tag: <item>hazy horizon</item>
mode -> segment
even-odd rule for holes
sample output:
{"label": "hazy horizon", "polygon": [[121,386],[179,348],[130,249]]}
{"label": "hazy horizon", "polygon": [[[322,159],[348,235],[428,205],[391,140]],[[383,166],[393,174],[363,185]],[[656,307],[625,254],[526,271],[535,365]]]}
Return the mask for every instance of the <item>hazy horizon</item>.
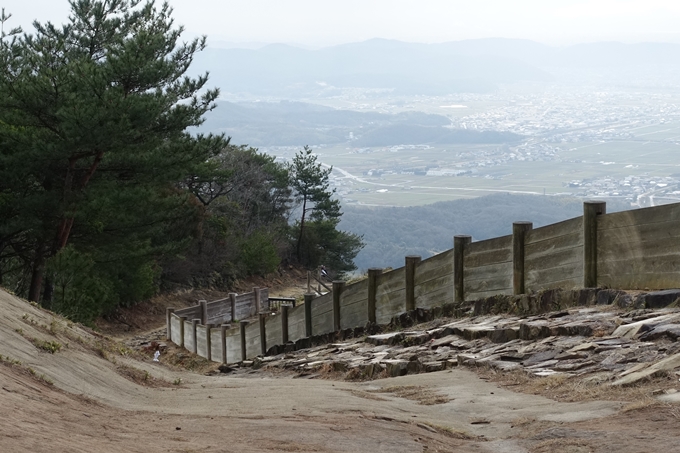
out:
{"label": "hazy horizon", "polygon": [[[373,0],[369,2],[354,0],[337,1],[291,0],[284,2],[272,0],[243,0],[224,2],[217,0],[170,0],[176,23],[186,26],[187,36],[207,35],[213,47],[255,47],[275,43],[283,43],[306,48],[318,48],[379,38],[420,43],[436,43],[485,38],[527,39],[545,44],[562,46],[590,42],[613,41],[628,43],[649,42],[663,42],[680,43],[676,25],[680,20],[680,3],[663,0],[563,0],[547,2],[534,0],[518,0],[510,3],[502,0],[484,0],[471,4],[445,0]],[[20,25],[29,32],[32,21],[63,23],[67,18],[69,7],[67,0],[6,0],[1,4],[13,17],[7,26]]]}

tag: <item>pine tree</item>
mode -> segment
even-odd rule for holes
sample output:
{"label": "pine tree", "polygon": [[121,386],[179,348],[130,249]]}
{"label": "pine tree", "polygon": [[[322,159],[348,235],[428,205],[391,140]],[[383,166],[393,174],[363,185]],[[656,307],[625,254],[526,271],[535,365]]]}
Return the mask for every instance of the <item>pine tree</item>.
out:
{"label": "pine tree", "polygon": [[324,168],[310,148],[306,146],[296,154],[289,167],[290,183],[297,200],[301,204],[300,219],[297,223],[297,236],[295,247],[297,260],[310,267],[317,266],[324,262],[339,272],[344,272],[354,270],[353,260],[363,246],[360,236],[337,230],[337,226],[342,215],[339,200],[333,198],[336,189],[330,189],[329,177],[332,171],[332,167]]}
{"label": "pine tree", "polygon": [[[56,255],[73,240],[103,234],[124,239],[131,236],[147,246],[145,253],[168,244],[173,237],[163,238],[173,230],[160,226],[186,217],[192,206],[192,198],[178,184],[226,145],[222,137],[191,136],[186,129],[201,124],[203,115],[213,107],[219,91],[205,89],[208,74],[193,78],[185,76],[195,54],[205,48],[205,37],[180,44],[183,28],[174,26],[171,9],[167,3],[157,6],[154,1],[126,0],[72,0],[69,21],[62,27],[34,22],[35,33],[3,40],[0,53],[0,168],[16,175],[0,184],[1,209],[12,214],[0,232],[0,254],[3,237],[15,240],[13,251],[19,250],[32,269],[28,299],[39,300],[46,260]],[[51,299],[51,285],[46,285],[45,299]],[[86,243],[96,249],[96,241]]]}
{"label": "pine tree", "polygon": [[298,236],[296,243],[296,254],[299,261],[301,257],[301,248],[306,226],[305,223],[309,216],[312,220],[335,219],[341,216],[339,201],[332,199],[335,189],[329,190],[329,177],[332,171],[332,167],[325,169],[317,161],[317,157],[307,145],[300,151],[294,157],[290,166],[290,183],[301,206],[301,215]]}

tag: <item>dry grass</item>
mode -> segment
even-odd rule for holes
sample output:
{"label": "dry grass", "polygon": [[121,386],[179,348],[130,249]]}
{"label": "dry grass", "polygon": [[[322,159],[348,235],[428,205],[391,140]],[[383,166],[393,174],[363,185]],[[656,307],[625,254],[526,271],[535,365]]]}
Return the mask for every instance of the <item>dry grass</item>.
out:
{"label": "dry grass", "polygon": [[365,374],[358,368],[353,368],[345,375],[344,379],[348,381],[362,381],[367,380],[367,378]]}
{"label": "dry grass", "polygon": [[381,397],[374,394],[375,393],[368,392],[352,389],[340,389],[347,392],[354,396],[366,399],[377,401],[387,401],[387,399]]}
{"label": "dry grass", "polygon": [[648,400],[653,394],[663,391],[680,387],[676,377],[669,374],[658,376],[627,387],[611,386],[607,380],[601,381],[590,379],[586,376],[571,376],[564,374],[558,374],[546,377],[535,377],[522,370],[500,373],[490,369],[478,368],[474,370],[482,377],[516,392],[541,395],[560,402],[572,402],[601,400],[635,402]]}
{"label": "dry grass", "polygon": [[330,362],[329,363],[325,363],[320,367],[318,371],[322,376],[322,378],[332,380],[340,380],[347,374],[340,365]]}
{"label": "dry grass", "polygon": [[23,364],[21,361],[5,356],[0,355],[0,364],[16,370],[21,374],[29,377],[40,383],[46,385],[51,386],[55,383],[52,380],[43,374],[39,373],[31,367]]}
{"label": "dry grass", "polygon": [[536,423],[536,419],[532,417],[520,417],[512,421],[512,423],[511,427],[513,428],[517,427],[519,428],[523,428],[532,424]]}
{"label": "dry grass", "polygon": [[162,356],[162,363],[172,368],[190,371],[197,373],[202,373],[213,372],[216,368],[218,364],[201,357],[190,352],[171,343],[169,343],[166,351]]}
{"label": "dry grass", "polygon": [[648,398],[639,400],[626,405],[621,409],[620,413],[625,413],[649,408],[652,407],[661,406],[664,404],[660,401],[649,397]]}
{"label": "dry grass", "polygon": [[418,404],[425,405],[430,405],[443,404],[451,401],[451,399],[443,395],[437,393],[430,389],[420,386],[391,386],[372,391],[376,393],[389,393],[398,397],[418,402]]}
{"label": "dry grass", "polygon": [[[465,440],[485,440],[484,438],[477,436],[472,435],[464,431],[454,429],[450,427],[440,425],[427,422],[421,422],[417,425],[426,425],[425,429],[442,434],[446,436],[454,439]],[[432,429],[428,429],[428,427]]]}
{"label": "dry grass", "polygon": [[141,370],[130,366],[122,365],[116,368],[117,373],[135,383],[142,386],[155,388],[166,387],[173,387],[173,384],[166,380],[153,377],[147,371]]}
{"label": "dry grass", "polygon": [[342,378],[347,381],[359,382],[364,381],[368,381],[382,379],[389,377],[386,370],[374,371],[371,376],[367,375],[366,372],[358,367],[349,370]]}
{"label": "dry grass", "polygon": [[551,453],[555,452],[566,453],[591,453],[595,451],[586,441],[578,439],[562,439],[550,439],[533,445],[530,451],[532,453]]}

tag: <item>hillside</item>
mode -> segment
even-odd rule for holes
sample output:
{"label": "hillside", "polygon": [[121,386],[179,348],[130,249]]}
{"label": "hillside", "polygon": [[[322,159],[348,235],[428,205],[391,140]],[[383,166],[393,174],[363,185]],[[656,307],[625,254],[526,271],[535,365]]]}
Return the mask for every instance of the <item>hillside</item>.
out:
{"label": "hillside", "polygon": [[281,44],[272,44],[256,50],[248,49],[228,49],[210,48],[196,57],[194,69],[196,74],[209,70],[212,82],[230,93],[244,92],[253,94],[298,97],[302,95],[319,95],[326,96],[336,94],[340,87],[357,87],[369,89],[392,89],[401,95],[422,94],[434,95],[455,92],[489,92],[494,90],[499,83],[510,83],[522,81],[549,81],[552,77],[545,72],[527,63],[502,56],[478,54],[466,55],[442,52],[439,47],[377,39],[349,44],[314,50],[307,50]]}
{"label": "hillside", "polygon": [[427,44],[378,39],[310,50],[275,43],[258,49],[211,48],[197,56],[193,70],[195,75],[209,70],[212,82],[226,93],[289,98],[337,97],[345,89],[388,90],[397,95],[442,95],[456,93],[490,93],[505,84],[559,82],[570,85],[576,82],[633,86],[644,80],[654,84],[662,78],[667,81],[677,74],[680,45],[667,43],[645,43],[629,44],[614,42],[586,43],[568,46],[550,46],[527,40],[490,38]]}
{"label": "hillside", "polygon": [[246,102],[236,103],[220,101],[217,108],[207,114],[205,123],[196,129],[202,132],[223,133],[231,137],[235,143],[246,143],[252,146],[300,146],[318,144],[329,145],[343,143],[353,146],[386,146],[402,144],[432,144],[513,143],[521,139],[520,135],[504,132],[449,129],[450,120],[444,116],[413,111],[391,114],[337,109],[310,103],[286,101],[274,102]]}
{"label": "hillside", "polygon": [[[488,381],[493,375],[488,372],[482,380],[471,371],[458,369],[362,382],[333,380],[333,373],[327,373],[328,379],[312,379],[320,375],[302,373],[293,378],[289,371],[266,371],[241,368],[234,375],[198,374],[173,368],[172,358],[196,362],[196,357],[171,345],[162,353],[160,363],[152,363],[149,352],[134,351],[106,337],[52,315],[0,290],[0,307],[5,311],[0,319],[0,383],[4,415],[0,420],[0,451],[25,452],[181,452],[190,451],[289,452],[293,451],[342,452],[389,452],[450,451],[475,453],[505,451],[536,453],[554,451],[555,441],[588,449],[563,450],[575,453],[602,451],[637,452],[643,446],[668,450],[676,439],[675,406],[649,402],[643,398],[658,382],[654,381],[630,393],[635,404],[620,412],[622,402],[593,400],[592,395],[581,402],[558,402],[538,395],[516,393],[511,390],[559,394],[551,384],[564,381],[503,375],[497,377],[507,389]],[[302,352],[305,364],[320,354],[334,354],[339,349],[324,345]],[[652,441],[642,434],[659,428]],[[596,394],[606,396],[606,389]]]}
{"label": "hillside", "polygon": [[[535,228],[582,215],[583,199],[522,195],[500,193],[500,194],[413,207],[378,207],[346,206],[340,227],[356,234],[363,234],[366,247],[356,256],[355,263],[361,271],[373,267],[400,267],[404,265],[404,257],[408,255],[421,255],[423,259],[453,247],[453,235],[465,234],[472,235],[475,241],[511,234],[513,221],[532,221]],[[608,202],[608,212],[614,212],[631,208],[626,203],[613,200]]]}

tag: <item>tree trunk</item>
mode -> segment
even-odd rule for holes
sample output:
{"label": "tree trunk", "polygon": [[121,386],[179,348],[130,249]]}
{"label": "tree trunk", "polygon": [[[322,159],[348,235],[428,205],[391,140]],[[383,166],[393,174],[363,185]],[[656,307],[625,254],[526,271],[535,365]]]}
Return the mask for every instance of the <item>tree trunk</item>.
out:
{"label": "tree trunk", "polygon": [[47,274],[44,278],[44,288],[42,300],[42,306],[47,309],[51,309],[53,299],[54,291],[54,283],[51,275]]}
{"label": "tree trunk", "polygon": [[300,225],[300,230],[298,239],[297,243],[296,252],[298,261],[301,262],[301,258],[300,254],[301,250],[301,243],[303,235],[304,224],[305,220],[306,206],[306,195],[303,199],[303,203],[302,214]]}
{"label": "tree trunk", "polygon": [[45,256],[44,245],[41,241],[36,248],[36,253],[33,266],[28,298],[29,301],[37,302],[39,301],[42,288],[43,276],[44,272]]}
{"label": "tree trunk", "polygon": [[[54,253],[57,253],[67,245],[74,222],[74,216],[70,216],[62,219],[60,223],[57,235],[57,245]],[[98,151],[94,160],[78,185],[75,189],[82,191],[86,187],[102,160],[104,155],[104,151]],[[73,174],[76,160],[72,160],[68,169],[64,190],[64,199],[68,199],[68,195],[73,190],[72,185]]]}

